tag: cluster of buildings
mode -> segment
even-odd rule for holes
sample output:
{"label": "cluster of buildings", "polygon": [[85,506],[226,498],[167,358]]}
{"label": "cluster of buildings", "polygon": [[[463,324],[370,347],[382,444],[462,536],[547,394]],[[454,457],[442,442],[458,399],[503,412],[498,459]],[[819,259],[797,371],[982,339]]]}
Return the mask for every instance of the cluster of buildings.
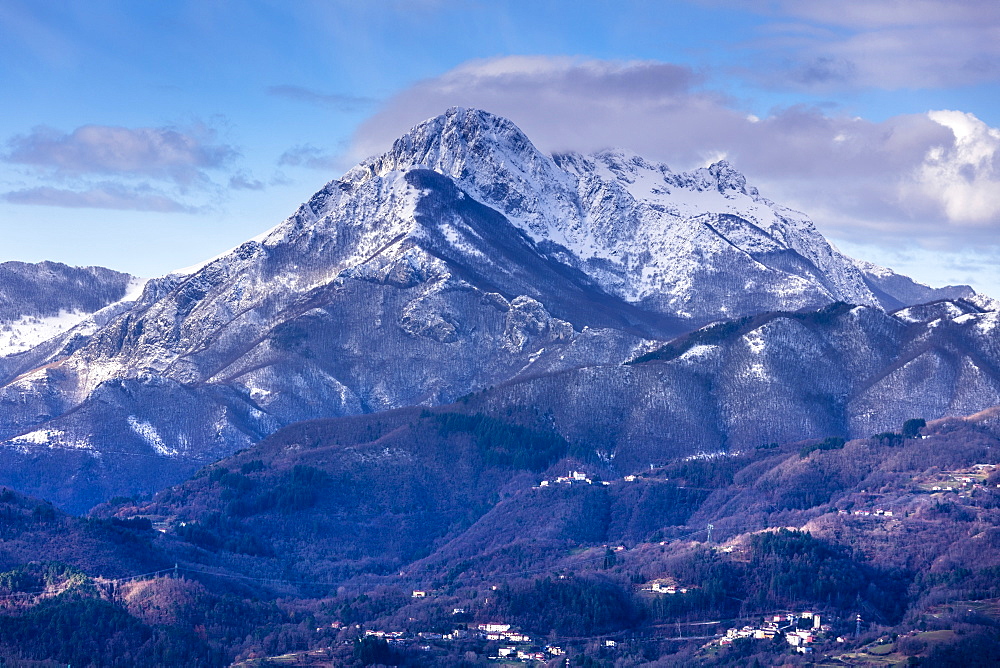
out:
{"label": "cluster of buildings", "polygon": [[559,656],[565,654],[562,648],[554,646],[546,646],[545,651],[522,650],[514,647],[499,647],[497,657],[490,657],[491,659],[502,660],[511,660],[515,659],[527,662],[527,661],[544,662],[555,656]]}
{"label": "cluster of buildings", "polygon": [[879,516],[890,517],[894,516],[894,511],[878,508],[873,510],[856,510],[852,511],[842,510],[838,510],[838,515],[850,515],[867,517],[872,516]]}
{"label": "cluster of buildings", "polygon": [[527,643],[531,641],[528,635],[512,630],[511,624],[495,623],[484,623],[478,624],[473,627],[477,631],[481,632],[486,640],[499,641],[504,641],[520,643]]}
{"label": "cluster of buildings", "polygon": [[725,636],[717,641],[720,645],[727,645],[740,638],[771,639],[782,637],[790,645],[802,653],[811,653],[812,649],[809,645],[824,637],[832,628],[828,625],[822,624],[820,615],[809,612],[802,612],[770,616],[765,618],[760,626],[745,626],[740,629],[732,628],[728,629]]}
{"label": "cluster of buildings", "polygon": [[545,480],[541,481],[538,487],[545,487],[556,484],[593,484],[610,485],[609,481],[593,481],[585,472],[579,471],[569,471],[567,476],[560,476],[553,480]]}
{"label": "cluster of buildings", "polygon": [[[560,476],[554,479],[542,480],[536,488],[541,487],[547,487],[558,484],[565,484],[570,485],[575,483],[580,484],[597,484],[607,486],[613,484],[608,481],[596,480],[590,477],[586,472],[580,471],[569,471],[566,476]],[[620,481],[629,482],[635,482],[645,480],[653,480],[661,482],[665,482],[670,479],[664,478],[646,478],[639,474],[629,474],[622,477]],[[651,463],[650,470],[654,470]]]}
{"label": "cluster of buildings", "polygon": [[643,586],[639,589],[644,592],[671,594],[685,594],[689,592],[689,587],[679,587],[673,579],[668,578],[651,581]]}
{"label": "cluster of buildings", "polygon": [[[565,484],[570,485],[575,483],[580,484],[598,484],[606,486],[611,485],[611,482],[591,479],[588,474],[582,471],[569,471],[566,476],[560,476],[554,479],[541,481],[537,487],[547,487],[558,484]],[[621,480],[625,482],[635,482],[646,479],[642,475],[636,474],[630,474],[624,476]],[[655,479],[665,481],[668,479]],[[654,466],[651,464],[651,471]]]}
{"label": "cluster of buildings", "polygon": [[956,471],[945,471],[940,473],[929,488],[930,492],[957,492],[962,497],[967,497],[971,492],[986,488],[989,475],[996,470],[997,465],[991,464],[976,464],[967,469]]}
{"label": "cluster of buildings", "polygon": [[[916,491],[933,494],[942,493],[955,493],[960,498],[969,498],[979,491],[991,486],[987,484],[989,477],[998,467],[994,464],[976,464],[965,469],[950,471],[936,471],[928,475],[921,475],[913,479]],[[896,511],[879,508],[874,509],[838,510],[838,515],[847,515],[859,517],[885,518],[898,517],[906,514]],[[1000,483],[995,486],[1000,489]]]}
{"label": "cluster of buildings", "polygon": [[428,631],[412,633],[399,631],[364,630],[364,636],[372,636],[385,639],[388,643],[400,643],[413,640],[434,641],[449,641],[462,640],[476,637],[476,634],[463,629],[456,629],[448,633],[428,632]]}
{"label": "cluster of buildings", "polygon": [[[398,644],[410,642],[435,641],[482,640],[502,643],[497,650],[497,655],[489,658],[496,660],[518,660],[528,662],[544,662],[556,656],[565,655],[565,650],[561,647],[547,644],[541,651],[538,646],[524,647],[532,642],[531,637],[514,629],[511,624],[491,622],[470,625],[468,629],[456,629],[449,633],[389,631],[365,629],[363,635],[381,638],[392,644]],[[455,611],[464,611],[457,607]]]}

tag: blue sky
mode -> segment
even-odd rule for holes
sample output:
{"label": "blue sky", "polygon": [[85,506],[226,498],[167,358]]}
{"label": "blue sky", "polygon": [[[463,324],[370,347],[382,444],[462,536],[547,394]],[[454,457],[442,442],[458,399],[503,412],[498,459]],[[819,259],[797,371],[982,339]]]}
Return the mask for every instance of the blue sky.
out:
{"label": "blue sky", "polygon": [[0,76],[5,102],[0,121],[0,260],[56,260],[78,265],[99,264],[145,276],[158,275],[214,256],[280,222],[315,190],[416,123],[453,105],[479,106],[510,117],[544,150],[590,150],[620,145],[684,170],[725,156],[770,198],[805,211],[842,250],[936,284],[963,282],[1000,298],[1000,5],[992,0],[797,0],[662,0],[657,2],[376,0],[344,2],[133,2],[8,0],[0,5]]}

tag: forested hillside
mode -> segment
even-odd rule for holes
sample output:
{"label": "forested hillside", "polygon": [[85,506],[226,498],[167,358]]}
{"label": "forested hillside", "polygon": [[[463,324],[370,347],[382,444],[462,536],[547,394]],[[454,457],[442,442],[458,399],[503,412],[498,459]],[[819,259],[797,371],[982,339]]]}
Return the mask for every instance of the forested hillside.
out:
{"label": "forested hillside", "polygon": [[[681,459],[613,478],[599,459],[588,460],[569,443],[521,415],[516,423],[465,411],[459,406],[305,423],[282,430],[259,445],[204,469],[187,482],[148,499],[121,499],[98,508],[91,520],[65,516],[49,505],[4,492],[2,655],[11,660],[49,659],[82,665],[156,665],[169,655],[199,666],[297,652],[300,665],[364,665],[377,660],[402,665],[476,665],[506,646],[548,657],[568,656],[573,665],[736,665],[809,662],[826,655],[856,666],[878,654],[935,666],[997,652],[1000,558],[1000,410],[924,424],[919,418],[870,439],[769,443],[723,456]],[[783,638],[725,640],[726,628],[760,627],[765,616],[791,612],[823,618],[804,655]],[[105,654],[84,651],[86,638],[113,636]],[[495,640],[476,626],[487,622],[511,627]],[[46,642],[24,643],[34,633]]]}

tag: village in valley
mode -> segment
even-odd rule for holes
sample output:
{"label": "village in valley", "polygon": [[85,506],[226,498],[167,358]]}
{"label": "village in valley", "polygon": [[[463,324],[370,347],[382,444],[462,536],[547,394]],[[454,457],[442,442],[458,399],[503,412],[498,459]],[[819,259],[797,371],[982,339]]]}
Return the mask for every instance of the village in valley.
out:
{"label": "village in valley", "polygon": [[[950,492],[957,493],[960,498],[967,498],[971,495],[986,488],[988,478],[998,467],[994,464],[977,464],[960,470],[942,471],[923,476],[914,481],[919,490],[926,492]],[[995,486],[1000,488],[1000,483]]]}
{"label": "village in valley", "polygon": [[[747,625],[740,628],[731,628],[727,630],[725,636],[709,644],[708,646],[715,644],[722,646],[728,645],[740,639],[772,640],[778,638],[782,638],[800,653],[812,653],[813,649],[810,645],[826,640],[833,628],[828,624],[822,624],[821,614],[805,611],[805,612],[781,614],[765,617],[760,625],[755,626]],[[844,638],[839,636],[838,641],[843,642]]]}
{"label": "village in valley", "polygon": [[[457,629],[447,634],[420,632],[411,635],[400,632],[389,632],[365,630],[365,636],[384,638],[391,644],[396,643],[427,641],[477,640],[497,643],[495,654],[486,658],[495,660],[531,662],[544,662],[556,656],[563,656],[566,652],[562,647],[550,644],[542,646],[534,641],[530,636],[514,629],[511,624],[495,622],[471,624],[467,629]],[[431,648],[426,646],[427,652]],[[457,607],[456,611],[463,610]]]}
{"label": "village in valley", "polygon": [[[401,652],[425,654],[428,658],[458,651],[468,657],[504,665],[569,665],[568,659],[586,649],[588,655],[651,642],[701,641],[700,655],[709,656],[739,643],[765,641],[782,644],[786,652],[810,655],[820,646],[828,652],[833,646],[845,647],[869,625],[861,617],[835,620],[829,611],[775,611],[752,619],[699,621],[636,629],[631,632],[589,637],[559,638],[553,633],[542,640],[501,619],[482,621],[464,607],[448,608],[450,596],[444,590],[414,589],[407,595],[415,602],[428,598],[427,604],[442,603],[454,621],[446,631],[439,624],[432,630],[390,630],[336,622],[315,630],[325,635],[333,634],[341,645],[376,642]],[[830,513],[857,524],[883,520],[897,526],[915,513],[914,499],[954,494],[959,497],[973,496],[986,488],[988,479],[998,466],[990,464],[976,464],[960,470],[931,471],[911,481],[908,490],[896,496],[864,492],[846,507],[830,508]],[[532,488],[540,493],[559,488],[644,483],[665,483],[670,480],[652,463],[649,470],[609,481],[587,471],[569,470],[566,475],[542,479]],[[695,595],[702,587],[696,582],[683,582],[667,574],[634,585],[634,592],[648,600]],[[579,563],[603,560],[612,565],[621,557],[654,549],[662,550],[669,540],[629,545],[596,545],[577,555]],[[739,540],[712,544],[710,523],[683,538],[700,535],[710,550],[737,556],[747,548]],[[325,665],[316,650],[266,659],[289,665]],[[562,580],[573,576],[557,569],[551,577]],[[260,665],[260,659],[252,659],[240,665]],[[496,592],[498,584],[488,588]]]}
{"label": "village in valley", "polygon": [[[336,631],[343,637],[352,637],[354,644],[368,640],[385,643],[387,647],[414,650],[430,655],[450,644],[461,644],[472,655],[503,665],[519,664],[534,665],[567,665],[568,647],[564,644],[540,641],[508,623],[495,621],[465,624],[458,623],[451,632],[442,633],[429,631],[390,631],[365,628],[360,625],[347,627],[336,621],[327,628],[316,628],[317,632]],[[804,611],[780,613],[763,617],[760,623],[730,628],[723,634],[717,631],[701,651],[710,654],[741,640],[783,640],[797,653],[812,654],[814,645],[833,640],[831,627],[818,612]],[[315,650],[267,658],[271,663],[302,666],[321,665],[323,653]],[[629,638],[617,637],[574,638],[573,644],[587,643],[595,647],[612,650],[621,644],[653,640],[655,636]],[[676,586],[665,580],[642,585],[643,592],[669,595],[686,593],[689,588]],[[428,592],[417,590],[412,593],[415,598],[427,598]],[[254,659],[236,665],[249,666],[262,665]],[[454,608],[451,613],[456,616],[466,615],[463,608]],[[564,659],[564,663],[550,663],[559,656]],[[845,637],[836,637],[836,643],[845,642]]]}
{"label": "village in valley", "polygon": [[[652,628],[633,634],[566,639],[562,642],[534,637],[505,621],[467,622],[471,616],[464,607],[453,607],[449,614],[456,620],[451,631],[405,631],[367,628],[361,625],[344,625],[339,621],[316,629],[317,633],[336,632],[343,643],[382,642],[389,648],[426,653],[429,657],[452,646],[461,646],[467,655],[503,665],[564,665],[573,652],[588,644],[591,649],[613,650],[621,645],[663,640],[685,640],[710,639],[700,650],[709,655],[742,640],[785,640],[790,650],[803,654],[813,654],[813,645],[835,641],[843,644],[845,636],[833,637],[833,625],[824,622],[825,616],[813,611],[783,612],[766,615],[757,623],[721,630],[722,621],[700,622],[676,625],[676,631]],[[697,585],[685,585],[670,576],[635,585],[638,592],[646,596],[682,596],[697,589]],[[309,662],[320,656],[315,651],[268,658],[272,662],[294,665],[322,665]],[[433,599],[444,597],[440,592],[421,589],[410,592],[411,599]],[[252,660],[239,665],[260,665]],[[620,552],[625,547],[607,548]],[[564,663],[552,663],[561,656]],[[704,635],[706,628],[714,628]],[[861,626],[860,616],[856,625]]]}

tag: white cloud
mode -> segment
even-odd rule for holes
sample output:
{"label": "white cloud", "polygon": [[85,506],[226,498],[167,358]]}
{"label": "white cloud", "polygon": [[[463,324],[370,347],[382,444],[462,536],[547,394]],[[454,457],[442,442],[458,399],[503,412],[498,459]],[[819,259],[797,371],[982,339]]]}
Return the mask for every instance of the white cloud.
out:
{"label": "white cloud", "polygon": [[[777,6],[780,12],[828,24],[854,28],[872,29],[888,27],[934,25],[983,25],[1000,22],[1000,6],[993,0],[839,0],[835,2],[804,2],[800,0],[783,0],[762,2],[758,1],[750,4],[763,9]],[[741,0],[740,4],[746,7],[746,0]]]}
{"label": "white cloud", "polygon": [[0,197],[8,202],[16,204],[121,210],[192,213],[207,210],[208,202],[190,204],[183,201],[192,196],[219,202],[225,188],[212,177],[220,177],[233,190],[261,190],[265,184],[251,177],[245,169],[232,169],[240,154],[233,146],[217,141],[217,131],[206,125],[197,123],[186,127],[132,128],[91,124],[67,132],[40,126],[9,139],[0,160],[22,167],[20,181]]}
{"label": "white cloud", "polygon": [[350,112],[369,107],[376,101],[371,98],[359,97],[346,95],[325,93],[299,86],[291,85],[277,85],[266,88],[268,94],[314,105],[324,107],[343,112]]}
{"label": "white cloud", "polygon": [[[450,106],[479,107],[512,119],[547,150],[565,149],[592,150],[624,143],[625,137],[641,142],[643,133],[618,120],[639,116],[670,123],[672,118],[682,123],[693,109],[700,109],[708,123],[715,116],[732,116],[736,113],[719,105],[719,94],[699,94],[691,91],[701,78],[690,67],[647,61],[621,62],[538,56],[512,56],[468,62],[438,77],[420,82],[390,99],[376,114],[365,122],[356,136],[353,151],[355,157],[362,157],[385,150],[389,143],[419,121],[437,115]],[[693,147],[693,152],[710,151],[715,147]],[[684,129],[678,127],[678,138]]]}
{"label": "white cloud", "polygon": [[244,171],[239,171],[232,175],[229,180],[229,188],[236,190],[260,190],[264,189],[265,185],[262,181],[255,179],[248,173]]}
{"label": "white cloud", "polygon": [[317,147],[309,145],[301,145],[286,150],[278,159],[278,166],[301,167],[329,172],[344,167],[341,157],[334,154],[328,153]]}
{"label": "white cloud", "polygon": [[89,208],[169,213],[195,213],[199,209],[184,204],[147,188],[132,188],[113,183],[103,183],[81,190],[74,190],[42,186],[10,192],[2,195],[2,199],[15,204],[72,208]]}
{"label": "white cloud", "polygon": [[170,180],[183,186],[206,180],[202,170],[221,168],[233,160],[239,153],[228,145],[214,143],[216,133],[203,125],[183,130],[172,128],[131,128],[97,125],[84,125],[68,133],[46,127],[36,127],[29,134],[15,136],[8,141],[8,150],[2,158],[7,162],[32,166],[52,173],[69,175],[96,174],[151,177]]}
{"label": "white cloud", "polygon": [[927,114],[931,120],[951,130],[955,140],[949,145],[935,146],[928,150],[925,160],[916,170],[910,192],[915,196],[924,195],[939,204],[948,220],[953,223],[995,225],[1000,218],[1000,130],[988,126],[972,114],[958,111],[935,111]]}
{"label": "white cloud", "polygon": [[757,12],[775,20],[762,26],[763,38],[745,44],[751,65],[745,69],[748,76],[782,88],[790,85],[821,90],[866,87],[890,89],[932,87],[950,88],[1000,81],[1000,4],[992,0],[839,0],[835,2],[804,2],[800,0],[706,1],[710,4],[720,4]]}

